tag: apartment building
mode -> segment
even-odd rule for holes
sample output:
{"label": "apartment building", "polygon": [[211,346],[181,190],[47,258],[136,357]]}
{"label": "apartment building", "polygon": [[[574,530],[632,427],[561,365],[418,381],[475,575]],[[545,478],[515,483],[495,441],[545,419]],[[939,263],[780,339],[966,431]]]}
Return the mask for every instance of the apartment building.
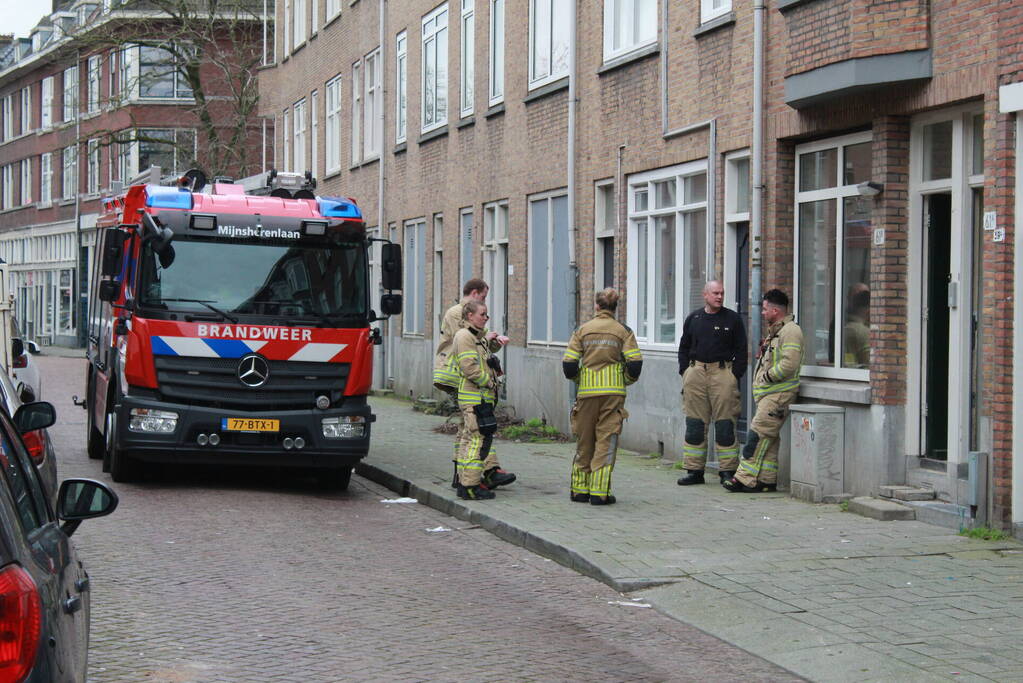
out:
{"label": "apartment building", "polygon": [[[55,3],[54,12],[42,18],[29,37],[0,39],[0,256],[8,265],[17,314],[26,335],[44,344],[81,345],[95,225],[103,197],[117,191],[135,175],[156,165],[165,176],[211,163],[211,131],[224,135],[221,124],[203,126],[183,55],[202,54],[198,61],[204,97],[216,102],[205,110],[222,117],[231,111],[231,81],[219,75],[223,60],[212,59],[201,41],[190,42],[186,50],[182,40],[199,35],[206,26],[185,29],[163,23],[166,17],[149,4],[145,8],[75,1]],[[215,168],[218,173],[258,172],[260,129],[253,115],[234,159],[250,159],[251,170],[237,163]],[[239,41],[230,28],[224,32],[223,51],[259,55],[260,17],[244,17],[251,40]]]}
{"label": "apartment building", "polygon": [[[968,1],[704,0],[607,0],[587,3],[564,0],[283,0],[276,9],[274,66],[261,72],[261,113],[274,121],[274,164],[280,169],[314,171],[323,192],[353,195],[378,233],[405,246],[405,314],[388,322],[381,379],[402,394],[427,395],[439,318],[470,275],[488,279],[493,326],[512,337],[504,359],[509,375],[506,402],[520,417],[543,417],[567,432],[573,388],[560,377],[560,357],[573,327],[590,315],[593,290],[612,285],[623,291],[621,318],[635,331],[646,360],[643,379],[630,390],[624,446],[679,459],[683,432],[676,351],[683,318],[702,303],[701,286],[711,277],[724,279],[728,306],[758,313],[757,294],[775,286],[788,291],[807,342],[799,405],[824,406],[841,427],[809,496],[836,484],[842,492],[875,496],[885,484],[933,489],[937,502],[921,514],[1011,528],[1023,523],[1023,502],[1012,499],[1013,482],[1023,485],[1023,465],[1014,465],[1014,418],[1022,412],[1012,325],[1021,261],[1014,254],[1018,114],[1023,105],[1018,83],[1020,4]],[[812,409],[795,426],[815,430]]]}

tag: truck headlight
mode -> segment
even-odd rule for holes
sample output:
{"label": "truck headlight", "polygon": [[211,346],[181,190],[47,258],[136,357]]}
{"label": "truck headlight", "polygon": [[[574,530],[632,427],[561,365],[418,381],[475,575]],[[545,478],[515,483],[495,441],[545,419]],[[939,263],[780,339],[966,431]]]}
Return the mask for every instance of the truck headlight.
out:
{"label": "truck headlight", "polygon": [[330,439],[341,439],[362,438],[365,434],[365,416],[341,416],[339,417],[322,418],[322,429],[324,437]]}
{"label": "truck headlight", "polygon": [[169,434],[175,431],[178,418],[178,414],[174,412],[143,408],[133,408],[130,412],[129,431],[136,432],[162,434]]}

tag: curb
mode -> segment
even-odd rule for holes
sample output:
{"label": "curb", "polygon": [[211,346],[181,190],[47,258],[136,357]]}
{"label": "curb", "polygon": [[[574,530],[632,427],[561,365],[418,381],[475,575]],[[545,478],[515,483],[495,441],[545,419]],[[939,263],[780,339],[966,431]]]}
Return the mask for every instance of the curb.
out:
{"label": "curb", "polygon": [[456,498],[450,498],[424,488],[374,465],[361,461],[354,468],[356,473],[403,496],[416,498],[418,502],[445,514],[476,525],[501,539],[556,562],[581,574],[602,582],[620,593],[627,593],[677,582],[673,579],[623,578],[613,576],[575,551],[540,535],[513,526],[491,515],[466,505]]}

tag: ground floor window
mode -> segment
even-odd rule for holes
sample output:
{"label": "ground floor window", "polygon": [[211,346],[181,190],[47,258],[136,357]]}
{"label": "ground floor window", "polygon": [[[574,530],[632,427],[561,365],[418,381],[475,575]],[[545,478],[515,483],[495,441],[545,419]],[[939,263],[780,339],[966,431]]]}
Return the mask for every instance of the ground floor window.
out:
{"label": "ground floor window", "polygon": [[425,220],[420,219],[406,222],[404,226],[404,254],[405,264],[403,330],[405,334],[420,335],[424,333],[425,323]]}
{"label": "ground floor window", "polygon": [[570,232],[568,222],[568,199],[564,193],[530,197],[529,203],[529,272],[528,276],[529,288],[528,300],[529,310],[528,340],[538,342],[568,342],[574,326],[574,288],[573,275],[570,264]]}

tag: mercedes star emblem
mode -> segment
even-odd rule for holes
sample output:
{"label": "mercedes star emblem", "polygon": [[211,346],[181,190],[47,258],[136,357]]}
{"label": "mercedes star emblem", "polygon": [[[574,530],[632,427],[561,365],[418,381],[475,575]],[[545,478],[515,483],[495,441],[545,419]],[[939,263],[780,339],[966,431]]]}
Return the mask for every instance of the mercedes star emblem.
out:
{"label": "mercedes star emblem", "polygon": [[250,354],[242,358],[239,363],[237,372],[237,376],[240,382],[250,387],[259,387],[266,383],[269,378],[269,363],[262,357],[255,354]]}

